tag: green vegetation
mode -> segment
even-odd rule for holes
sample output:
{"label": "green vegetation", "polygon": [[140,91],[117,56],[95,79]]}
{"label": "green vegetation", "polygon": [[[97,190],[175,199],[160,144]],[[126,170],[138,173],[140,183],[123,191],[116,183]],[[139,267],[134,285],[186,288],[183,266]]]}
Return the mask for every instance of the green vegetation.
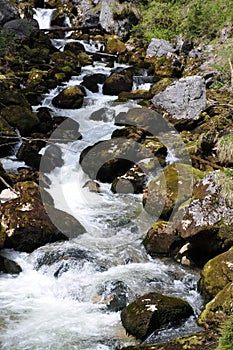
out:
{"label": "green vegetation", "polygon": [[221,335],[218,346],[216,350],[232,350],[233,338],[233,313],[225,323],[222,328]]}
{"label": "green vegetation", "polygon": [[148,41],[153,37],[169,40],[175,39],[180,33],[185,37],[190,37],[194,39],[202,38],[206,38],[206,40],[211,40],[215,39],[217,33],[229,23],[233,21],[233,9],[231,0],[190,0],[192,1],[182,0],[171,1],[159,0],[158,1],[152,0],[146,5],[141,5],[141,20],[138,25],[133,28],[133,35],[139,38],[141,37]]}

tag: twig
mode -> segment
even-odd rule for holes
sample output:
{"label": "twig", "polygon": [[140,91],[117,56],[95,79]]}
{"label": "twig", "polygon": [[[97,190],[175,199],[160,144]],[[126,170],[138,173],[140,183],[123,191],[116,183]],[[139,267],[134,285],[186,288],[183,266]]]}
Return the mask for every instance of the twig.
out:
{"label": "twig", "polygon": [[231,88],[233,88],[233,69],[230,57],[228,60],[229,61],[230,69],[231,83]]}
{"label": "twig", "polygon": [[0,176],[0,181],[8,188],[14,193],[18,196],[20,194],[18,192],[14,190],[12,186],[11,186],[6,182],[2,176]]}

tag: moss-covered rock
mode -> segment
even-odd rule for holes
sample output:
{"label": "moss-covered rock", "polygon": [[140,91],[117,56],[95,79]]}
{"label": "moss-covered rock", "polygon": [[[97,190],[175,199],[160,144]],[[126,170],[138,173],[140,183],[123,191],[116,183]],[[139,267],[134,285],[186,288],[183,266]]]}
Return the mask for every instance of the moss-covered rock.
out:
{"label": "moss-covered rock", "polygon": [[232,197],[233,193],[232,188],[232,178],[231,173],[218,171],[214,171],[207,175],[194,186],[192,199],[189,205],[181,207],[174,217],[174,223],[181,237],[190,243],[189,256],[194,262],[201,266],[203,266],[208,260],[225,251],[231,247],[233,238],[232,233],[232,224],[233,216],[232,212],[233,208],[232,204],[233,202]]}
{"label": "moss-covered rock", "polygon": [[191,198],[193,182],[192,177],[192,167],[185,164],[172,164],[167,166],[161,174],[149,182],[146,188],[143,198],[143,204],[146,211],[155,217],[159,217],[164,220],[168,220],[174,209],[187,200]]}
{"label": "moss-covered rock", "polygon": [[174,82],[173,81],[171,78],[166,78],[166,77],[161,79],[153,85],[150,90],[151,94],[154,95],[164,90],[170,85]]}
{"label": "moss-covered rock", "polygon": [[105,81],[103,85],[103,94],[108,95],[118,95],[120,92],[125,91],[131,91],[133,85],[133,81],[132,72],[129,70],[124,70],[121,72],[113,72]]}
{"label": "moss-covered rock", "polygon": [[76,109],[82,107],[84,97],[84,93],[83,90],[76,86],[69,86],[63,90],[56,96],[53,98],[52,102],[55,107],[60,108]]}
{"label": "moss-covered rock", "polygon": [[199,288],[202,294],[209,300],[213,298],[230,283],[233,281],[233,247],[231,249],[223,253],[208,261],[205,265],[201,272],[201,278],[199,282]]}
{"label": "moss-covered rock", "polygon": [[126,45],[119,39],[117,38],[111,37],[107,39],[106,47],[106,51],[111,53],[114,54],[120,54],[124,53],[127,49],[126,50]]}
{"label": "moss-covered rock", "polygon": [[183,319],[187,318],[193,314],[193,310],[187,302],[177,298],[165,296],[161,294],[157,293],[149,293],[137,298],[134,302],[133,302],[123,309],[121,313],[121,318],[123,325],[128,333],[139,339],[143,340],[147,338],[150,334],[164,326],[170,324],[177,324]]}
{"label": "moss-covered rock", "polygon": [[32,132],[36,130],[36,128],[39,124],[39,120],[35,113],[30,109],[22,106],[16,105],[11,105],[11,106],[3,108],[0,113],[3,118],[9,123],[9,125],[19,130],[22,136],[27,136],[31,134]]}
{"label": "moss-covered rock", "polygon": [[2,246],[9,248],[13,248],[20,251],[30,252],[37,248],[50,242],[54,242],[60,240],[67,240],[68,234],[77,235],[85,231],[83,228],[73,217],[66,213],[54,208],[49,205],[45,208],[41,198],[39,185],[31,181],[19,182],[13,187],[18,194],[18,198],[12,199],[1,205],[1,234],[0,232]]}
{"label": "moss-covered rock", "polygon": [[[232,311],[233,289],[233,282],[229,282],[210,302],[205,305],[205,307],[198,319],[198,324],[201,326],[219,328],[228,318],[231,315]],[[232,261],[231,264],[233,265]]]}
{"label": "moss-covered rock", "polygon": [[224,135],[218,139],[217,144],[216,151],[221,165],[228,166],[232,166],[233,164],[233,132],[225,135]]}

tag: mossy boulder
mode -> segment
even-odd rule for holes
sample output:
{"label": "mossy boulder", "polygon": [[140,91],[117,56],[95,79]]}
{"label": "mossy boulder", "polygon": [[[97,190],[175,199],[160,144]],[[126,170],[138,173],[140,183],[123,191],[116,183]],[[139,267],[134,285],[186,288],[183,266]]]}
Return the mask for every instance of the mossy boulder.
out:
{"label": "mossy boulder", "polygon": [[53,98],[52,103],[55,107],[59,108],[68,109],[77,109],[82,107],[84,96],[85,95],[83,90],[77,86],[69,86],[63,90],[56,96]]}
{"label": "mossy boulder", "polygon": [[159,293],[149,293],[139,297],[133,302],[123,309],[121,313],[121,317],[122,323],[126,330],[128,334],[132,335],[136,338],[141,340],[145,340],[150,334],[159,329],[169,324],[176,324],[180,323],[183,319],[187,318],[193,314],[193,311],[191,307],[187,302],[180,299],[163,295]]}
{"label": "mossy boulder", "polygon": [[3,108],[0,113],[3,118],[7,121],[9,125],[19,130],[22,136],[26,136],[30,135],[33,131],[35,131],[40,122],[38,118],[34,112],[30,109],[26,107],[17,105],[10,105],[10,106]]}
{"label": "mossy boulder", "polygon": [[161,79],[153,85],[150,90],[151,94],[154,95],[164,90],[170,85],[174,82],[173,81],[171,78],[166,78],[166,77]]}
{"label": "mossy boulder", "polygon": [[180,239],[178,235],[171,222],[162,221],[158,221],[152,225],[146,233],[146,234],[143,240],[143,244],[148,254],[152,256],[161,255],[171,255],[175,249],[176,245],[177,247],[180,240]]}
{"label": "mossy boulder", "polygon": [[230,133],[225,135],[224,135],[218,139],[216,149],[217,155],[219,159],[221,165],[226,166],[233,166],[233,132]]}
{"label": "mossy boulder", "polygon": [[173,211],[178,209],[179,205],[191,198],[192,191],[193,181],[192,175],[193,171],[191,166],[184,164],[177,164],[173,163],[175,164],[168,165],[161,174],[149,182],[145,190],[143,197],[143,204],[146,211],[153,216],[161,218],[163,220],[168,220],[172,214]]}
{"label": "mossy boulder", "polygon": [[113,72],[105,81],[103,85],[103,94],[108,95],[118,95],[120,92],[125,91],[131,91],[131,90],[133,86],[133,76],[131,71],[129,70],[124,70],[120,72]]}
{"label": "mossy boulder", "polygon": [[145,185],[147,177],[146,173],[143,172],[138,165],[136,165],[131,168],[122,176],[120,176],[114,179],[112,183],[111,189],[113,193],[133,193],[138,194],[143,192],[143,189]]}
{"label": "mossy boulder", "polygon": [[135,126],[144,130],[151,135],[155,136],[159,136],[160,133],[168,130],[169,127],[167,123],[163,118],[161,114],[155,111],[149,109],[145,107],[140,107],[142,108],[133,108],[129,110],[129,111],[125,113],[123,112],[118,114],[115,119],[115,124],[119,126]]}
{"label": "mossy boulder", "polygon": [[127,140],[119,138],[115,138],[107,141],[101,141],[92,146],[87,147],[80,155],[80,163],[85,173],[87,173],[91,179],[95,180],[99,180],[105,182],[112,182],[118,176],[124,175],[131,167],[135,163],[139,160],[141,155],[138,149],[138,144],[131,140]]}
{"label": "mossy boulder", "polygon": [[204,309],[198,319],[198,323],[200,326],[209,327],[219,328],[223,323],[227,321],[228,317],[231,315],[232,311],[233,289],[233,282],[229,282],[210,302],[206,304]]}
{"label": "mossy boulder", "polygon": [[225,251],[231,247],[233,242],[232,230],[233,220],[233,195],[232,186],[233,182],[231,172],[214,171],[208,174],[193,187],[193,192],[192,199],[188,205],[180,207],[174,218],[174,223],[181,237],[190,243],[189,256],[196,264],[203,266],[208,260]]}
{"label": "mossy boulder", "polygon": [[199,288],[201,292],[207,300],[211,300],[213,298],[230,283],[233,282],[233,248],[230,248],[228,251],[223,253],[208,261],[205,265],[201,272],[201,278],[199,282]]}
{"label": "mossy boulder", "polygon": [[120,54],[124,53],[127,49],[126,50],[126,45],[120,40],[117,38],[111,37],[107,39],[106,47],[106,51],[113,54]]}
{"label": "mossy boulder", "polygon": [[84,232],[84,229],[76,219],[64,212],[47,205],[46,210],[41,198],[39,185],[32,181],[26,181],[15,184],[14,189],[18,194],[18,198],[12,199],[1,205],[1,232],[0,234],[2,246],[6,248],[12,248],[21,251],[30,252],[43,245],[53,242],[63,240],[67,240],[69,234],[76,235]]}

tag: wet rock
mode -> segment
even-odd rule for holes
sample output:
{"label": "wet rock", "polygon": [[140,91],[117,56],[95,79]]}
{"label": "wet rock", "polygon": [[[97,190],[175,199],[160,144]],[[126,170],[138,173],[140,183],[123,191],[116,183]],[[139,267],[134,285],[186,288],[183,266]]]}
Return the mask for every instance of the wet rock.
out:
{"label": "wet rock", "polygon": [[132,303],[122,310],[121,315],[122,323],[128,333],[132,335],[136,338],[141,340],[145,340],[150,334],[168,324],[173,325],[178,323],[182,320],[192,315],[193,311],[191,307],[187,302],[177,298],[165,296],[161,294],[157,293],[149,293],[137,298],[133,303]]}
{"label": "wet rock", "polygon": [[99,193],[100,191],[100,186],[98,182],[89,180],[89,181],[86,182],[83,187],[85,188],[89,188],[87,189],[91,192],[94,192]]}
{"label": "wet rock", "polygon": [[5,273],[12,274],[18,274],[23,271],[22,270],[20,266],[15,262],[5,257],[1,256],[0,257],[0,271]]}
{"label": "wet rock", "polygon": [[10,21],[19,17],[16,6],[15,5],[9,2],[4,0],[0,0],[0,27],[4,25],[6,22]]}
{"label": "wet rock", "polygon": [[91,120],[100,121],[109,122],[107,121],[112,121],[115,116],[115,111],[113,110],[111,110],[111,108],[104,107],[92,113],[90,117]]}
{"label": "wet rock", "polygon": [[163,39],[159,39],[153,38],[152,39],[149,45],[146,53],[146,57],[149,58],[156,56],[156,57],[160,57],[166,55],[175,51],[171,43]]}
{"label": "wet rock", "polygon": [[7,121],[0,115],[0,134],[1,132],[0,143],[1,147],[0,148],[0,156],[3,157],[10,155],[12,155],[14,152],[14,148],[18,142],[18,136],[13,127],[9,125]]}
{"label": "wet rock", "polygon": [[158,136],[161,132],[165,132],[169,130],[169,127],[167,123],[162,117],[162,115],[157,112],[144,107],[140,108],[133,108],[129,110],[129,111],[125,113],[123,112],[118,114],[115,119],[115,124],[119,126],[135,126],[144,130],[154,136]]}
{"label": "wet rock", "polygon": [[33,113],[31,109],[21,106],[17,105],[11,105],[11,106],[3,108],[0,113],[3,118],[9,123],[9,125],[19,130],[22,136],[26,136],[30,135],[33,131],[35,131],[40,122],[38,118],[34,112]]}
{"label": "wet rock", "polygon": [[26,162],[25,163],[25,164],[31,167],[35,170],[39,170],[41,158],[43,156],[38,152],[46,145],[45,141],[33,141],[29,142],[25,141],[21,145],[16,155],[18,159],[18,160]]}
{"label": "wet rock", "polygon": [[179,246],[181,245],[181,241],[177,232],[174,228],[171,222],[162,221],[158,221],[152,225],[146,233],[146,235],[143,240],[143,244],[148,254],[152,256],[161,255],[173,255],[175,250]]}
{"label": "wet rock", "polygon": [[98,92],[99,90],[99,84],[103,84],[106,78],[106,76],[105,74],[97,73],[95,74],[86,76],[83,78],[83,82],[80,84],[82,85],[86,87],[86,88],[94,93]]}
{"label": "wet rock", "polygon": [[14,187],[15,191],[19,193],[19,198],[13,199],[1,205],[1,228],[0,239],[2,247],[11,248],[21,251],[31,252],[37,248],[46,244],[49,243],[62,240],[67,240],[68,235],[77,235],[84,232],[84,229],[76,219],[64,212],[47,205],[45,210],[44,204],[41,199],[40,190],[39,186],[35,183],[31,181],[17,183]]}
{"label": "wet rock", "polygon": [[111,182],[118,176],[122,175],[136,162],[140,159],[139,145],[131,140],[126,140],[119,138],[106,141],[101,141],[92,146],[88,147],[81,153],[80,158],[80,163],[85,173],[89,175],[91,179],[95,180],[99,180],[103,182]]}
{"label": "wet rock", "polygon": [[2,91],[0,97],[0,110],[1,110],[6,107],[13,105],[13,106],[18,105],[25,108],[30,109],[31,107],[24,95],[18,92],[14,91]]}
{"label": "wet rock", "polygon": [[106,47],[106,51],[113,54],[119,54],[123,53],[127,50],[126,46],[122,41],[117,38],[109,38],[107,41]]}
{"label": "wet rock", "polygon": [[113,72],[105,81],[103,85],[103,94],[108,95],[118,95],[120,92],[125,91],[131,91],[131,90],[133,86],[133,78],[132,74],[130,70],[124,70],[121,72]]}
{"label": "wet rock", "polygon": [[40,171],[42,171],[44,173],[48,173],[55,169],[57,167],[61,167],[64,163],[62,156],[62,151],[60,147],[54,144],[55,145],[49,145],[46,149],[41,159],[40,166]]}
{"label": "wet rock", "polygon": [[147,176],[140,168],[139,166],[135,166],[130,169],[123,175],[114,179],[111,187],[111,191],[114,193],[132,193],[137,194],[142,193],[146,182]]}
{"label": "wet rock", "polygon": [[128,302],[128,296],[130,292],[129,288],[124,282],[120,281],[108,281],[103,283],[100,287],[98,291],[98,293],[101,297],[100,302],[106,304],[108,310],[113,312],[117,312],[124,309],[126,306]]}
{"label": "wet rock", "polygon": [[56,140],[56,143],[67,143],[69,142],[78,140],[82,138],[82,136],[80,132],[79,133],[79,128],[80,126],[78,122],[71,118],[69,118],[55,117],[53,121],[56,128],[52,134],[50,139]]}
{"label": "wet rock", "polygon": [[200,76],[189,76],[181,79],[177,82],[167,87],[164,91],[159,93],[153,97],[152,102],[153,104],[161,107],[167,112],[175,119],[193,119],[195,120],[199,118],[199,114],[205,109],[207,101],[206,98],[206,90],[205,83],[204,79]]}
{"label": "wet rock", "polygon": [[84,93],[79,87],[75,86],[70,86],[61,91],[58,95],[53,98],[52,102],[54,106],[58,108],[71,109],[77,109],[82,107],[84,97]]}
{"label": "wet rock", "polygon": [[37,21],[32,19],[20,18],[21,19],[16,19],[9,21],[8,22],[4,24],[3,29],[4,30],[11,33],[18,39],[23,40],[21,39],[29,38],[31,34],[39,29],[38,23]]}

